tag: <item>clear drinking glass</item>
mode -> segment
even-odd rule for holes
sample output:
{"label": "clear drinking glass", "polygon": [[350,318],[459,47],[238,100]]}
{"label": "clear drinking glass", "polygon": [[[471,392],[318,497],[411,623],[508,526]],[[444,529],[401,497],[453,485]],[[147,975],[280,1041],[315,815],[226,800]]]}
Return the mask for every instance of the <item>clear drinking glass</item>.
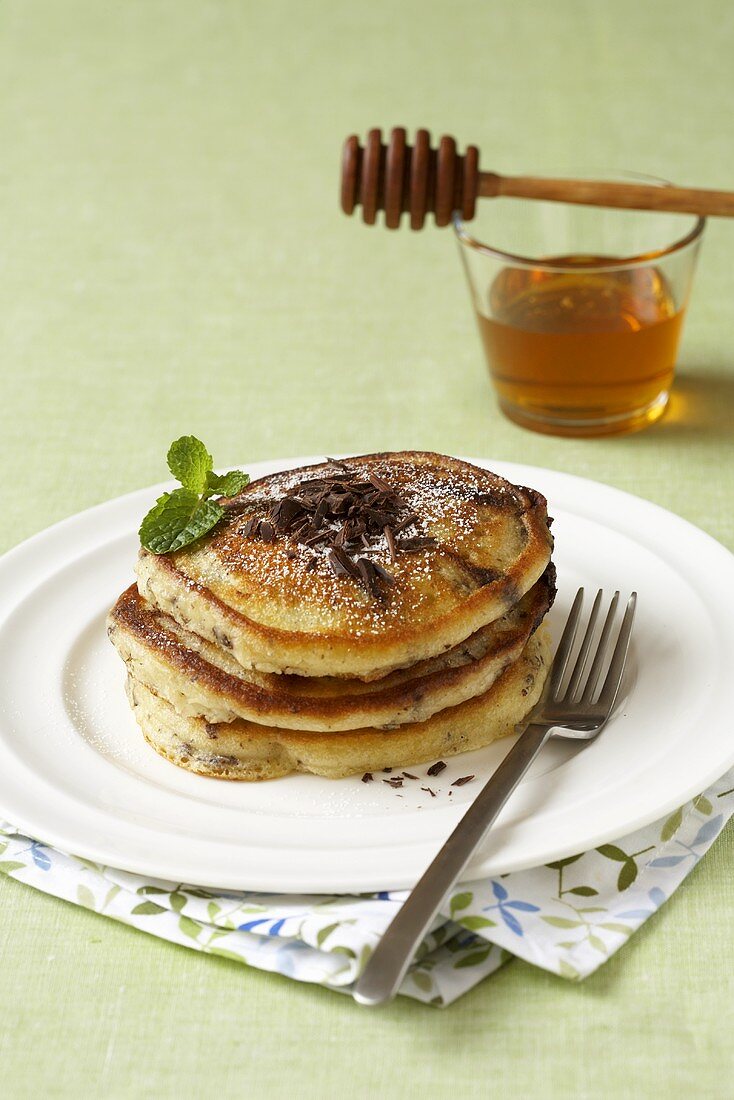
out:
{"label": "clear drinking glass", "polygon": [[[594,436],[634,431],[658,420],[667,405],[681,332],[705,220],[689,215],[598,208],[538,201],[495,199],[478,203],[477,215],[470,228],[455,214],[454,225],[490,372],[501,409],[513,421],[531,430],[563,436]],[[619,174],[602,178],[634,179],[665,186],[664,181]]]}

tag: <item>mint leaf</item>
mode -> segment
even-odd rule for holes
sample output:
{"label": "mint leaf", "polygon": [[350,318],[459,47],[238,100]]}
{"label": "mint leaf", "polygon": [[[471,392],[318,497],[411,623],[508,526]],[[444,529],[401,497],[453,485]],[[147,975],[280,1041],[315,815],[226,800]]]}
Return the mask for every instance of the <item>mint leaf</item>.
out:
{"label": "mint leaf", "polygon": [[235,469],[221,476],[213,472],[213,459],[203,443],[194,436],[182,436],[171,444],[167,457],[170,472],[181,482],[181,488],[162,495],[144,518],[139,529],[140,543],[152,553],[163,554],[177,551],[197,540],[214,528],[225,513],[224,507],[217,501],[209,499],[215,495],[230,497],[240,492],[249,482],[249,475]]}
{"label": "mint leaf", "polygon": [[198,494],[187,488],[182,488],[161,496],[142,522],[139,533],[142,546],[156,554],[172,552],[182,548],[208,532],[217,523],[224,513],[223,507],[213,501],[202,501]]}
{"label": "mint leaf", "polygon": [[213,466],[213,459],[202,442],[194,436],[183,436],[172,443],[168,452],[167,459],[169,468],[174,477],[181,483],[183,487],[197,494],[202,494],[207,487],[207,477]]}
{"label": "mint leaf", "polygon": [[223,475],[218,475],[210,470],[207,475],[207,489],[220,494],[226,497],[230,497],[234,496],[242,490],[250,481],[249,475],[239,470],[233,470]]}
{"label": "mint leaf", "polygon": [[221,505],[215,501],[205,501],[198,508],[185,528],[181,531],[172,548],[175,551],[197,540],[213,529],[225,513]]}
{"label": "mint leaf", "polygon": [[168,551],[178,534],[189,521],[199,505],[200,499],[198,494],[188,489],[182,488],[169,493],[163,494],[144,518],[139,529],[139,534],[142,545],[155,553],[163,553]]}

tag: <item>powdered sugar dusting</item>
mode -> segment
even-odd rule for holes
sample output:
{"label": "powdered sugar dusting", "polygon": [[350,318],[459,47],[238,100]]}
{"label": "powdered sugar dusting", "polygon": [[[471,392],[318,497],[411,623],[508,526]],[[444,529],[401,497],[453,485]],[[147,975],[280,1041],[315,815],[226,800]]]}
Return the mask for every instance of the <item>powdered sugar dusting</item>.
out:
{"label": "powdered sugar dusting", "polygon": [[[479,565],[502,557],[508,516],[516,516],[524,508],[518,489],[489,472],[466,464],[442,463],[439,457],[387,455],[345,460],[344,464],[327,462],[316,467],[279,473],[250,484],[235,500],[236,509],[213,536],[214,555],[204,565],[200,579],[217,593],[217,573],[224,567],[247,607],[255,602],[264,622],[277,602],[292,617],[294,608],[299,629],[319,631],[324,621],[324,607],[354,637],[386,633],[447,598],[455,605],[474,585],[459,576],[455,558],[468,556],[479,544],[483,548]],[[391,573],[395,582],[379,600],[348,576],[335,576],[329,560],[329,546],[314,546],[280,536],[264,543],[242,534],[249,519],[266,515],[275,502],[309,480],[337,475],[345,466],[353,473],[373,473],[402,497],[416,518],[400,537],[432,536],[439,545],[397,555],[393,562],[385,535],[373,537],[364,554]],[[465,589],[457,592],[457,583]]]}

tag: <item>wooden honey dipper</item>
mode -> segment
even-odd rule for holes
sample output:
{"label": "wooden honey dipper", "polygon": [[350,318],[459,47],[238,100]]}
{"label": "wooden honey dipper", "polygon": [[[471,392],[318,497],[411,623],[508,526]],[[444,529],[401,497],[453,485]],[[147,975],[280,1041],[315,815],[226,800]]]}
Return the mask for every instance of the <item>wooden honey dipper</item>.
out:
{"label": "wooden honey dipper", "polygon": [[734,216],[734,192],[640,183],[502,175],[479,170],[479,153],[476,146],[468,145],[464,154],[458,154],[454,137],[442,136],[437,149],[431,149],[429,131],[417,129],[413,147],[407,144],[405,127],[392,129],[387,145],[383,144],[381,129],[370,129],[363,149],[357,136],[347,138],[343,149],[341,187],[341,205],[344,212],[351,215],[357,205],[362,205],[364,223],[374,225],[378,210],[385,210],[385,226],[398,229],[403,212],[409,213],[411,229],[421,229],[429,212],[434,214],[436,226],[446,226],[456,210],[467,221],[474,216],[477,197],[514,197],[597,206],[709,215]]}

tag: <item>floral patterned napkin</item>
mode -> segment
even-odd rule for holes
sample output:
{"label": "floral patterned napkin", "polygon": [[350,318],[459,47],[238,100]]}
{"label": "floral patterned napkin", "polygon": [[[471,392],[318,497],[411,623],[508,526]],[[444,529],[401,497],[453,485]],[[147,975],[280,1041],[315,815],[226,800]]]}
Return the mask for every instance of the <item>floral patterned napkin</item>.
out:
{"label": "floral patterned napkin", "polygon": [[[714,841],[734,811],[734,769],[705,792],[664,819],[611,844],[534,869],[462,885],[452,894],[407,976],[400,993],[434,1005],[448,1005],[514,955],[575,982],[594,972],[666,901]],[[356,896],[305,896],[217,891],[141,877],[67,855],[20,834],[11,825],[0,821],[0,870],[19,881],[178,944],[300,980],[347,992],[405,896],[404,890]]]}

